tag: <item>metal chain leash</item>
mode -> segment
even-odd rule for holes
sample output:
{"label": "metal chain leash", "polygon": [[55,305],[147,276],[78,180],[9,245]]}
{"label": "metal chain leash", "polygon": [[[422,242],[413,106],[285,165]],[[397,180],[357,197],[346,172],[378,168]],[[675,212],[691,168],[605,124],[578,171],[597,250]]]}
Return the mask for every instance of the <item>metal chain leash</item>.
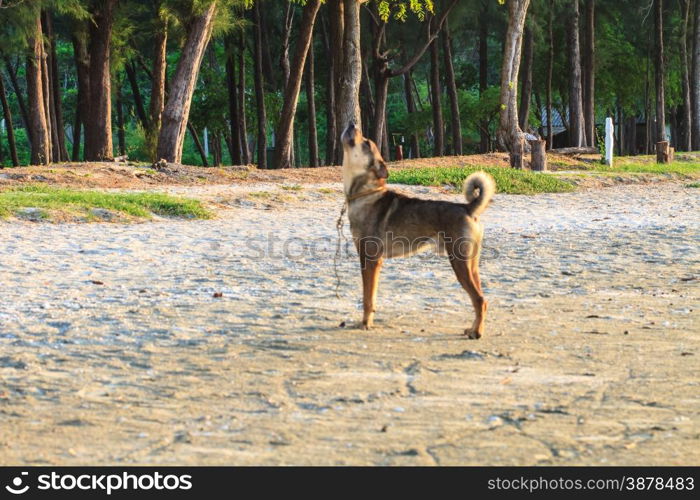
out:
{"label": "metal chain leash", "polygon": [[334,258],[334,270],[336,281],[335,296],[340,299],[339,291],[341,282],[338,267],[338,263],[341,257],[342,249],[342,241],[348,241],[344,233],[344,223],[343,219],[348,207],[348,202],[345,200],[341,209],[340,214],[337,220],[336,225],[338,239],[337,240],[336,250]]}

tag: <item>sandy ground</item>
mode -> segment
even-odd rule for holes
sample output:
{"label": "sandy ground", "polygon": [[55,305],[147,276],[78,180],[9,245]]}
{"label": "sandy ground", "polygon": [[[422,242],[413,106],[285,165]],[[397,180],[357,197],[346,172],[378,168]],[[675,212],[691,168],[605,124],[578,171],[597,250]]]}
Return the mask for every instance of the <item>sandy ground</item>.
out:
{"label": "sandy ground", "polygon": [[[221,217],[210,221],[160,221],[130,225],[0,222],[0,464],[473,464],[477,465],[700,464],[700,191],[669,183],[655,186],[635,185],[558,195],[498,196],[484,216],[486,239],[481,272],[491,307],[484,339],[471,342],[460,335],[473,313],[445,258],[428,255],[388,262],[381,278],[376,330],[365,332],[355,328],[360,317],[358,266],[351,248],[339,263],[341,299],[336,298],[333,265],[336,220],[341,203],[338,185],[306,185],[301,189],[259,185],[252,194],[239,187],[171,187],[175,192],[205,197],[219,206]],[[419,195],[457,199],[428,188],[414,188]]]}

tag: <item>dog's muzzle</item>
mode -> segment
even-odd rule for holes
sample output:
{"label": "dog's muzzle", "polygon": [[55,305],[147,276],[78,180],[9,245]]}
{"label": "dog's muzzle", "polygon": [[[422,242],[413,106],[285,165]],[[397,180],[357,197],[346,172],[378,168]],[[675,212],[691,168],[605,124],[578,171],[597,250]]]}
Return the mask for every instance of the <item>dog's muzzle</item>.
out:
{"label": "dog's muzzle", "polygon": [[341,140],[344,144],[353,145],[357,134],[357,129],[356,125],[354,121],[350,121],[341,136]]}

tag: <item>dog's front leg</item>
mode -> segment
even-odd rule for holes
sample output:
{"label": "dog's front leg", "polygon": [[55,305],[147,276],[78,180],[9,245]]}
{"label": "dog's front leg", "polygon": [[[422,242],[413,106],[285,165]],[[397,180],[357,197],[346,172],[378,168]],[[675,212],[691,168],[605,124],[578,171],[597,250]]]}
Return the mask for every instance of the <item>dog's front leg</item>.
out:
{"label": "dog's front leg", "polygon": [[373,326],[373,322],[379,278],[382,265],[382,258],[373,258],[361,257],[362,274],[363,284],[363,319],[362,323],[363,329],[369,329]]}

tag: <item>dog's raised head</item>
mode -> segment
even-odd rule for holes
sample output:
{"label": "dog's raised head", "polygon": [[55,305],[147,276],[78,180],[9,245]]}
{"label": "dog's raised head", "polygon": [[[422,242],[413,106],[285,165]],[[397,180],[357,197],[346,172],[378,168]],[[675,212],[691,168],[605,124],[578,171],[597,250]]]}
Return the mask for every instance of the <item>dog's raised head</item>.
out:
{"label": "dog's raised head", "polygon": [[350,194],[351,189],[359,189],[363,187],[375,187],[384,185],[388,176],[386,165],[375,143],[363,136],[361,130],[351,121],[341,136],[344,151],[343,160],[343,178],[346,194]]}

